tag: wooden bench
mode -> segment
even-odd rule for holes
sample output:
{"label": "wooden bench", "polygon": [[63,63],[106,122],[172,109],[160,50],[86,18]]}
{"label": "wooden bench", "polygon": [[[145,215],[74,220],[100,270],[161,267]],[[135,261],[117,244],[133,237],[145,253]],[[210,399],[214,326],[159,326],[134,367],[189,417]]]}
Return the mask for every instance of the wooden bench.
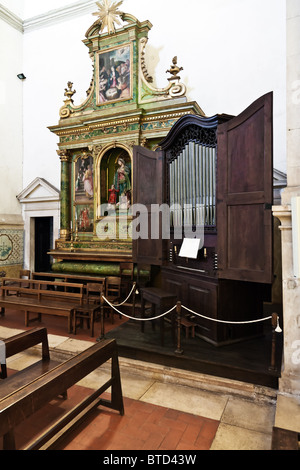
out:
{"label": "wooden bench", "polygon": [[[42,359],[26,369],[25,374],[29,381],[42,374],[50,368],[56,366],[57,362],[50,360],[47,330],[45,327],[38,327],[32,329],[2,340],[5,346],[5,359],[11,357],[32,347],[41,343],[42,345]],[[1,366],[1,371],[0,378],[3,379],[7,378],[7,372],[6,361]],[[20,371],[19,376],[20,378],[21,373]]]}
{"label": "wooden bench", "polygon": [[[41,343],[42,345],[42,357],[34,363],[27,367],[15,373],[8,378],[7,377],[7,367],[6,363],[1,363],[0,398],[1,396],[1,390],[5,390],[5,392],[8,395],[14,392],[25,384],[33,381],[57,366],[59,362],[50,359],[49,346],[48,342],[47,329],[43,327],[38,327],[2,340],[2,342],[5,346],[5,359],[6,359],[26,350]],[[13,433],[9,432],[4,435],[3,442],[3,448],[9,448],[14,445],[14,438]],[[66,392],[62,395],[66,398]],[[1,385],[5,383],[5,387]]]}
{"label": "wooden bench", "polygon": [[[74,407],[26,446],[24,450],[53,449],[58,445],[61,439],[84,419],[89,411],[100,405],[117,411],[123,416],[124,410],[116,340],[103,340],[79,354],[49,370],[30,382],[20,380],[17,389],[13,384],[17,379],[19,373],[17,372],[12,376],[0,382],[0,435],[4,436],[3,444],[5,450],[15,450],[14,430],[16,426],[59,395],[63,394],[72,386],[104,363],[111,359],[111,378],[85,399]],[[100,397],[111,386],[111,400],[105,399]]]}
{"label": "wooden bench", "polygon": [[[1,310],[0,314],[4,316],[5,308],[17,309],[25,312],[25,326],[28,326],[30,321],[41,320],[41,314],[55,315],[67,317],[68,321],[68,332],[72,333],[72,326],[74,307],[79,304],[82,305],[84,296],[84,288],[83,284],[61,282],[20,279],[18,278],[3,278],[1,287],[0,306]],[[39,315],[34,318],[29,318],[29,313],[36,313]]]}
{"label": "wooden bench", "polygon": [[99,283],[103,285],[105,284],[105,277],[91,276],[75,274],[48,272],[50,273],[42,272],[32,272],[32,279],[37,280],[49,280],[49,281],[53,280],[61,282],[65,282],[78,283],[85,285],[88,283]]}

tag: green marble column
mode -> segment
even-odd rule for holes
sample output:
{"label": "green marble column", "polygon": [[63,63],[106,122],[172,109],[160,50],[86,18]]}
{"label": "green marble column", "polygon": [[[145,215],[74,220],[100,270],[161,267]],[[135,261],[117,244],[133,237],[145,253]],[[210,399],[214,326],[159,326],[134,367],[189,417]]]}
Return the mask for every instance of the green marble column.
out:
{"label": "green marble column", "polygon": [[60,238],[66,240],[70,239],[70,176],[70,157],[67,151],[61,150],[57,152],[60,158],[61,164],[61,202],[60,225]]}

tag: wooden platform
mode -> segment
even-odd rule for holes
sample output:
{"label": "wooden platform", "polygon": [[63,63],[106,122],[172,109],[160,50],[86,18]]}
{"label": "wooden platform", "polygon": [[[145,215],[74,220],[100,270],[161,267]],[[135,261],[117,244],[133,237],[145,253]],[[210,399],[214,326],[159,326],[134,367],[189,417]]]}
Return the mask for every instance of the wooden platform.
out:
{"label": "wooden platform", "polygon": [[277,337],[276,370],[270,370],[271,356],[271,331],[267,331],[263,336],[255,339],[250,339],[225,346],[217,347],[197,337],[187,339],[183,331],[181,338],[182,354],[175,353],[177,344],[173,345],[171,333],[166,326],[165,343],[161,347],[159,326],[153,331],[151,325],[147,323],[143,334],[139,323],[134,320],[130,320],[105,334],[105,338],[116,338],[120,356],[167,366],[246,382],[269,387],[277,389],[281,366],[282,334]]}
{"label": "wooden platform", "polygon": [[[143,361],[155,363],[185,370],[189,370],[211,375],[224,377],[274,388],[278,389],[278,378],[280,377],[281,351],[282,334],[277,335],[277,356],[276,360],[277,370],[273,371],[269,370],[271,359],[271,331],[267,331],[266,335],[255,339],[251,339],[226,346],[216,347],[197,337],[198,336],[186,338],[184,328],[181,334],[183,354],[179,355],[175,354],[176,347],[172,343],[172,337],[167,324],[165,330],[165,345],[161,347],[159,324],[153,332],[152,327],[147,321],[143,334],[141,330],[141,324],[133,320],[119,319],[119,315],[115,315],[115,324],[111,324],[111,319],[105,318],[106,339],[115,338],[118,345],[119,357],[126,357]],[[41,325],[47,327],[49,334],[66,336],[65,318],[46,316],[42,321]],[[10,310],[0,321],[1,326],[18,329],[24,329],[23,317],[18,311]],[[90,332],[87,328],[79,328],[75,335],[70,335],[73,339],[95,342],[100,332],[100,322],[96,322],[95,327],[95,336],[91,339]],[[122,308],[122,311],[132,314],[131,309]]]}

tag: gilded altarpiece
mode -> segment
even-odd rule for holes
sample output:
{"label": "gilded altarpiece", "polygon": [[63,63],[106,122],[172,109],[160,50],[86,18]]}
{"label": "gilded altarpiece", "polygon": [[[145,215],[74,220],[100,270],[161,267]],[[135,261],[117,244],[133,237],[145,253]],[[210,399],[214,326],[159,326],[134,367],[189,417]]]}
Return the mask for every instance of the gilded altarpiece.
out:
{"label": "gilded altarpiece", "polygon": [[[97,4],[100,10],[94,14],[99,17],[87,31],[83,42],[88,48],[93,66],[93,76],[84,102],[76,107],[73,99],[76,92],[71,81],[67,84],[64,103],[60,110],[60,119],[58,125],[48,128],[60,138],[58,154],[61,162],[61,218],[60,237],[56,242],[56,249],[51,253],[55,260],[52,269],[95,273],[118,274],[120,261],[130,261],[132,257],[131,222],[130,212],[133,202],[133,147],[139,145],[154,150],[179,118],[188,114],[204,115],[197,103],[187,101],[186,88],[179,75],[182,68],[177,66],[177,57],[173,58],[172,64],[168,71],[167,86],[160,89],[155,87],[146,66],[146,47],[148,40],[148,33],[152,27],[149,21],[140,22],[132,15],[118,11],[121,4],[106,0]],[[115,23],[122,27],[116,30]]]}

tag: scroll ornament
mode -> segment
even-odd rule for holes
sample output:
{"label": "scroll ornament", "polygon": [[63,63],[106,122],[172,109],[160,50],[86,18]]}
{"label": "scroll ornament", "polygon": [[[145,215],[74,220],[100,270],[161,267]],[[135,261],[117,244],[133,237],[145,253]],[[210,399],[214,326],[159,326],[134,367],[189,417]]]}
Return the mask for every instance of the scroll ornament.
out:
{"label": "scroll ornament", "polygon": [[143,83],[143,88],[141,92],[141,97],[142,101],[146,98],[149,102],[154,96],[154,99],[167,99],[185,96],[186,92],[186,87],[180,80],[179,72],[184,68],[177,66],[177,56],[174,57],[170,69],[165,73],[169,73],[172,75],[168,79],[169,85],[164,88],[156,88],[153,84],[153,78],[149,74],[147,70],[145,56],[145,51],[147,42],[147,38],[142,38],[140,41],[140,69],[141,79]]}
{"label": "scroll ornament", "polygon": [[73,100],[72,98],[73,96],[76,92],[76,90],[73,90],[73,84],[70,80],[67,85],[69,87],[65,89],[64,97],[65,96],[68,98],[63,102],[65,103],[63,107],[60,110],[59,114],[61,118],[68,118],[72,112],[69,106],[73,104]]}
{"label": "scroll ornament", "polygon": [[184,96],[186,92],[186,88],[184,84],[180,82],[181,78],[180,80],[179,72],[183,70],[183,67],[179,67],[177,64],[177,56],[175,56],[172,61],[172,64],[169,70],[166,71],[166,73],[170,73],[171,75],[172,76],[167,79],[171,82],[171,87],[169,91],[169,95],[173,97],[182,96]]}

